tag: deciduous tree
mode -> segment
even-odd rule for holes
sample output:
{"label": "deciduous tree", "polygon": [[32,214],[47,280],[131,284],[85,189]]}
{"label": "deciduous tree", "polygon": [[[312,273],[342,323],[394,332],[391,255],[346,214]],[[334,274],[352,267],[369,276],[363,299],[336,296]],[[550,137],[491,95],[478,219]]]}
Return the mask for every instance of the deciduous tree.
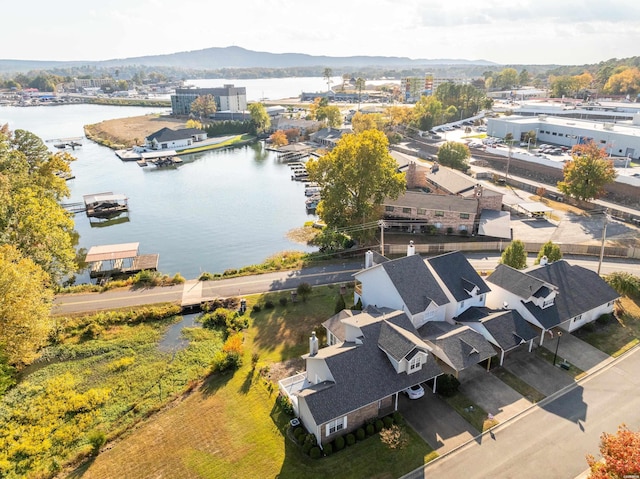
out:
{"label": "deciduous tree", "polygon": [[442,103],[435,96],[422,96],[416,103],[412,111],[412,125],[423,131],[429,131],[434,125],[441,124],[444,112]]}
{"label": "deciduous tree", "polygon": [[279,147],[286,146],[288,143],[287,137],[284,131],[280,130],[278,130],[275,132],[269,137],[271,142],[274,146]]}
{"label": "deciduous tree", "polygon": [[15,247],[3,244],[0,248],[0,313],[0,353],[6,355],[9,364],[16,365],[25,365],[31,363],[37,355],[37,351],[45,344],[53,323],[50,313],[52,295],[47,274],[31,260],[22,256]]}
{"label": "deciduous tree", "polygon": [[546,256],[549,263],[557,261],[562,259],[562,253],[559,246],[551,241],[547,241],[541,248],[534,263],[534,264],[538,265],[543,256]]}
{"label": "deciduous tree", "polygon": [[369,113],[365,114],[361,112],[356,112],[353,116],[351,121],[353,130],[356,134],[370,129],[377,129],[381,130],[383,127],[384,120],[380,114],[376,113]]}
{"label": "deciduous tree", "polygon": [[388,141],[384,133],[377,130],[367,130],[358,134],[349,134],[342,137],[332,151],[317,160],[311,159],[307,163],[310,180],[319,183],[322,198],[317,210],[318,214],[329,227],[341,228],[379,219],[378,208],[387,197],[396,198],[406,189],[404,173],[398,173],[396,162],[388,152]]}
{"label": "deciduous tree", "polygon": [[525,248],[525,244],[520,240],[514,240],[505,250],[502,254],[500,262],[515,269],[523,269],[528,265],[526,264],[527,258],[527,254]]}
{"label": "deciduous tree", "polygon": [[599,148],[593,141],[587,144],[574,146],[572,153],[572,160],[565,163],[563,170],[564,177],[562,181],[557,184],[558,189],[565,194],[580,200],[585,200],[598,198],[605,193],[604,187],[615,180],[616,172],[611,161],[606,159],[607,155],[604,149]]}
{"label": "deciduous tree", "polygon": [[438,162],[441,164],[458,170],[465,171],[469,168],[468,161],[471,155],[468,146],[462,143],[452,141],[448,141],[441,146],[437,152]]}
{"label": "deciduous tree", "polygon": [[266,110],[265,106],[261,103],[251,103],[248,107],[250,115],[258,133],[261,133],[265,131],[269,128],[271,124],[271,120]]}
{"label": "deciduous tree", "polygon": [[316,112],[316,120],[325,122],[330,128],[337,128],[341,126],[343,122],[343,118],[339,108],[336,106],[323,106],[318,108]]}
{"label": "deciduous tree", "polygon": [[600,446],[600,452],[602,459],[598,460],[591,454],[587,455],[586,459],[590,469],[589,479],[618,479],[636,477],[640,472],[640,431],[632,431],[628,429],[626,425],[622,424],[618,429],[617,433],[613,434],[603,433],[601,437]]}
{"label": "deciduous tree", "polygon": [[611,75],[606,83],[603,90],[608,93],[635,96],[640,92],[640,70],[637,68],[627,68],[621,72]]}
{"label": "deciduous tree", "polygon": [[327,83],[327,87],[328,91],[332,90],[330,86],[332,82],[333,70],[330,68],[325,68],[323,73],[323,77],[324,77]]}
{"label": "deciduous tree", "polygon": [[198,96],[191,104],[190,110],[193,114],[198,116],[200,119],[207,118],[212,114],[217,111],[217,105],[215,99],[211,94]]}

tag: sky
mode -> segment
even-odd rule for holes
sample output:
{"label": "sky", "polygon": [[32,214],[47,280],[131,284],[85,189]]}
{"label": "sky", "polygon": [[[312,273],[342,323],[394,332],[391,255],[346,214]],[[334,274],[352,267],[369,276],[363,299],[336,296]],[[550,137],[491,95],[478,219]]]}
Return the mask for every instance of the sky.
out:
{"label": "sky", "polygon": [[483,59],[502,64],[550,64],[577,65],[640,55],[640,0],[391,0],[179,0],[33,0],[25,4],[14,1],[6,2],[0,11],[3,20],[0,32],[0,59],[73,61],[78,60],[103,60],[172,53],[235,45],[251,50],[275,53],[299,53],[334,56],[374,55],[408,57],[414,59]]}

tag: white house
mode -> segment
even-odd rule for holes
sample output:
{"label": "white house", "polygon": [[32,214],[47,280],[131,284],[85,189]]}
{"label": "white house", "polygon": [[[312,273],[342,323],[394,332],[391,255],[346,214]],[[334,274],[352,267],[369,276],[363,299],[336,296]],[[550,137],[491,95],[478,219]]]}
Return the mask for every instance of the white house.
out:
{"label": "white house", "polygon": [[177,150],[186,148],[192,145],[196,142],[206,140],[207,136],[206,132],[202,130],[194,128],[189,128],[174,130],[167,128],[163,128],[145,138],[145,143],[144,148],[150,150]]}
{"label": "white house", "polygon": [[572,265],[563,259],[552,263],[544,264],[524,270],[518,270],[502,264],[486,279],[491,285],[491,293],[488,298],[487,305],[493,308],[514,309],[527,321],[540,330],[540,346],[544,341],[545,333],[557,328],[571,332],[603,315],[613,311],[615,301],[620,296],[597,273],[577,265]]}

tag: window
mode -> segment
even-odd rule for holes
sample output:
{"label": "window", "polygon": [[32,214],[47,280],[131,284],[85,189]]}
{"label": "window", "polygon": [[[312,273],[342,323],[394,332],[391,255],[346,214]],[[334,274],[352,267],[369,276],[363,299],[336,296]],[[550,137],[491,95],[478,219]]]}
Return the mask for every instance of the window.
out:
{"label": "window", "polygon": [[466,213],[460,213],[460,219],[468,219],[470,218],[470,214]]}
{"label": "window", "polygon": [[385,206],[385,211],[388,212],[392,212],[394,211],[394,207],[392,206]]}
{"label": "window", "polygon": [[340,418],[330,422],[326,426],[326,436],[333,434],[345,428],[347,424],[347,416]]}
{"label": "window", "polygon": [[426,209],[422,208],[418,208],[417,212],[419,216],[420,215],[426,215]]}
{"label": "window", "polygon": [[406,207],[402,209],[402,212],[405,214],[411,214],[411,208],[406,208]]}
{"label": "window", "polygon": [[444,211],[440,210],[436,210],[435,212],[435,216],[438,217],[443,217],[444,215]]}
{"label": "window", "polygon": [[417,354],[410,360],[409,365],[409,371],[412,372],[421,369],[421,354]]}

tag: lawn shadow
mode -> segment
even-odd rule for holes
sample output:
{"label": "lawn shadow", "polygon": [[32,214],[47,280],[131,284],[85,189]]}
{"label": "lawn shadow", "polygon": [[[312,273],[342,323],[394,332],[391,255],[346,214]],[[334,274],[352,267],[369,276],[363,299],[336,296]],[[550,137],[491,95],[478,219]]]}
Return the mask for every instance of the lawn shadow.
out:
{"label": "lawn shadow", "polygon": [[67,479],[77,479],[82,478],[89,469],[94,462],[97,456],[90,456],[77,467],[66,476]]}
{"label": "lawn shadow", "polygon": [[205,379],[199,388],[199,391],[206,397],[214,394],[230,380],[233,376],[236,370],[228,370],[226,371],[213,373]]}

